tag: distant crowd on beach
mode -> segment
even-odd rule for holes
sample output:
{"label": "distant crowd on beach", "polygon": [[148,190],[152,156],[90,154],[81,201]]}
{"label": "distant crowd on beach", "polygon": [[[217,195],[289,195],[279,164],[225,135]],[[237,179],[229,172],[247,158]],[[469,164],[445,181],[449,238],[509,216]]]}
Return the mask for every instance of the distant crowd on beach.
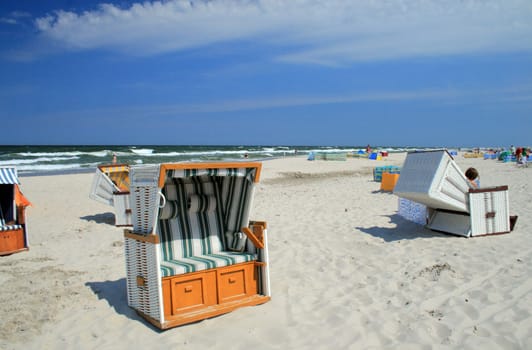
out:
{"label": "distant crowd on beach", "polygon": [[522,165],[527,166],[530,157],[532,153],[530,147],[516,147],[512,145],[507,149],[502,149],[494,150],[496,149],[491,149],[485,152],[486,153],[496,155],[499,160],[506,161],[515,161],[518,165]]}

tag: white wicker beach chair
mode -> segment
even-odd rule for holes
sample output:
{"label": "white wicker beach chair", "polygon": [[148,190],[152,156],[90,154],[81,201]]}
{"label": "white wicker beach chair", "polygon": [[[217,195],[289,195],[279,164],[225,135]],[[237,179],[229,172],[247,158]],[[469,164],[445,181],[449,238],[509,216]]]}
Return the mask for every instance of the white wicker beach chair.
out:
{"label": "white wicker beach chair", "polygon": [[[26,206],[30,204],[19,191],[18,187],[20,184],[18,177],[17,171],[15,167],[0,167],[0,255],[7,255],[23,251],[29,249],[29,242],[27,232],[25,216],[25,212]],[[20,198],[17,199],[17,193]]]}
{"label": "white wicker beach chair", "polygon": [[413,152],[407,154],[399,179],[394,189],[396,195],[427,206],[427,227],[433,230],[467,237],[485,235],[506,233],[510,232],[512,228],[509,209],[508,186],[501,186],[488,188],[474,189],[463,173],[448,152],[444,150]]}
{"label": "white wicker beach chair", "polygon": [[115,217],[115,226],[131,226],[130,194],[129,189],[129,166],[125,164],[111,164],[98,166],[93,181],[89,197],[104,204],[114,207]]}
{"label": "white wicker beach chair", "polygon": [[125,246],[128,304],[151,323],[162,329],[178,326],[229,312],[240,307],[262,304],[270,300],[267,236],[266,222],[248,221],[254,187],[259,178],[261,163],[176,163],[152,166],[132,167],[130,174],[131,203],[133,228],[125,231]]}

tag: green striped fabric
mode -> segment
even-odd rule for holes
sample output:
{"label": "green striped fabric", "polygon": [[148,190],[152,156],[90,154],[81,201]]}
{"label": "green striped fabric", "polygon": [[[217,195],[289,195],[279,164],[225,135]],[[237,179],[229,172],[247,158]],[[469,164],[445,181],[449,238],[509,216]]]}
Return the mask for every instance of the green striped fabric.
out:
{"label": "green striped fabric", "polygon": [[243,227],[247,226],[249,215],[249,207],[248,205],[251,199],[251,183],[246,178],[238,177],[232,177],[230,178],[225,178],[221,187],[221,196],[223,200],[224,215],[223,218],[226,229],[228,231],[238,232]]}
{"label": "green striped fabric", "polygon": [[230,232],[226,233],[227,240],[232,243],[228,246],[230,251],[242,252],[245,250],[246,246],[247,239],[247,235],[239,231],[240,232]]}
{"label": "green striped fabric", "polygon": [[238,263],[256,260],[256,256],[252,254],[232,252],[228,252],[224,251],[213,254],[201,255],[185,258],[166,260],[162,260],[160,268],[161,270],[162,277],[166,277],[214,268],[232,265]]}
{"label": "green striped fabric", "polygon": [[164,220],[171,219],[177,217],[178,211],[178,202],[175,200],[167,200],[164,206],[164,207],[159,210],[159,219]]}
{"label": "green striped fabric", "polygon": [[169,171],[168,176],[170,178],[179,178],[198,177],[202,176],[223,177],[245,177],[252,181],[255,174],[256,170],[255,168],[213,168],[211,169],[181,169],[173,170]]}
{"label": "green striped fabric", "polygon": [[190,195],[187,200],[187,207],[188,211],[196,213],[201,212],[208,212],[216,210],[216,200],[215,196],[197,195]]}
{"label": "green striped fabric", "polygon": [[[163,193],[167,199],[167,205],[169,209],[162,208],[160,213],[169,218],[159,220],[158,231],[161,241],[161,272],[163,276],[169,276],[235,264],[237,263],[255,260],[256,254],[227,251],[225,242],[224,203],[228,205],[227,208],[235,208],[234,204],[224,201],[220,198],[219,181],[233,179],[233,177],[213,177],[205,175],[186,178],[175,178],[163,188]],[[190,209],[189,205],[190,201],[194,203]],[[239,199],[242,195],[236,195]],[[242,187],[235,187],[236,190]]]}
{"label": "green striped fabric", "polygon": [[4,231],[17,230],[23,227],[21,226],[23,225],[15,224],[13,225],[4,225],[0,226],[0,231]]}

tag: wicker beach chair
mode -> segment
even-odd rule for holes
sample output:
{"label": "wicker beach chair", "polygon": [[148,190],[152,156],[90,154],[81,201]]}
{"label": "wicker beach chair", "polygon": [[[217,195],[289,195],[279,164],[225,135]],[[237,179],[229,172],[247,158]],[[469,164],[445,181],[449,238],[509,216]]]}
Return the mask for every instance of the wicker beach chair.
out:
{"label": "wicker beach chair", "polygon": [[29,242],[27,232],[25,216],[25,208],[30,205],[29,201],[23,195],[19,187],[20,183],[18,177],[17,171],[15,167],[0,167],[0,255],[6,255],[21,252],[29,249]]}
{"label": "wicker beach chair", "polygon": [[248,221],[255,183],[259,180],[261,163],[174,163],[154,166],[132,167],[130,174],[131,186],[132,230],[125,230],[125,246],[128,304],[153,325],[165,329],[201,320],[232,311],[240,307],[262,304],[270,300],[267,236],[266,222]]}
{"label": "wicker beach chair", "polygon": [[90,198],[110,206],[114,207],[115,217],[115,226],[131,226],[130,194],[129,189],[129,166],[126,164],[111,164],[109,165],[101,165],[97,167],[89,196]]}
{"label": "wicker beach chair", "polygon": [[475,189],[471,185],[450,154],[444,150],[413,152],[408,154],[401,169],[401,174],[394,189],[394,195],[425,205],[427,209],[427,227],[433,230],[467,237],[506,233],[512,231],[514,220],[510,218],[509,207],[508,186],[503,186]]}

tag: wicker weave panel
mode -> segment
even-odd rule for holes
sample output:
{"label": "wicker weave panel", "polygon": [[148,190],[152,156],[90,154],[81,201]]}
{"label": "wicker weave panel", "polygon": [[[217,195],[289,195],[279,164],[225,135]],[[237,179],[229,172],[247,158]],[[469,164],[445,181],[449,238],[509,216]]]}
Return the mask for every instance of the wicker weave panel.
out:
{"label": "wicker weave panel", "polygon": [[[147,242],[143,242],[125,237],[126,270],[127,278],[128,304],[133,308],[149,316],[158,321],[162,322],[161,316],[162,314],[159,296],[161,292],[160,281],[160,277],[158,274],[158,265],[156,261],[156,245]],[[138,283],[139,277],[144,281],[144,286]]]}
{"label": "wicker weave panel", "polygon": [[132,167],[130,171],[130,204],[132,211],[132,219],[133,229],[135,233],[149,234],[153,232],[155,218],[159,203],[158,186],[159,166],[145,166],[141,167]]}

